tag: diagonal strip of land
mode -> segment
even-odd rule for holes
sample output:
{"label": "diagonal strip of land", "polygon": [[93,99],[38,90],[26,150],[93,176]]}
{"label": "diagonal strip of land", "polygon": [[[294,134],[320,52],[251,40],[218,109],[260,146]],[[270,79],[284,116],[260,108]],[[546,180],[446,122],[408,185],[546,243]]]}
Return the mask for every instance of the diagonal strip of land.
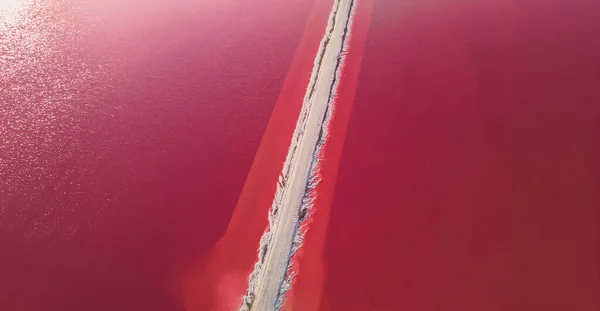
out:
{"label": "diagonal strip of land", "polygon": [[324,143],[324,135],[327,131],[328,115],[332,110],[338,78],[348,37],[356,0],[335,0],[327,28],[318,53],[299,117],[284,166],[281,178],[269,217],[269,227],[261,239],[261,245],[259,251],[259,260],[250,278],[249,287],[241,310],[264,311],[277,310],[280,306],[291,258],[295,246],[300,223],[303,217],[303,203],[310,189],[311,178],[316,170],[313,163],[317,162],[319,145]]}

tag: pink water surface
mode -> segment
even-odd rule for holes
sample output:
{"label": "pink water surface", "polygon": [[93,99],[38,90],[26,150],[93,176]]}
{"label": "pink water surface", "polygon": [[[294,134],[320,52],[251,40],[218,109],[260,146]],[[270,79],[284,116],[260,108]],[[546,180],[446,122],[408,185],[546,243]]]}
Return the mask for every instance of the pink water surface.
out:
{"label": "pink water surface", "polygon": [[353,107],[337,179],[325,249],[325,291],[320,310],[338,311],[519,310],[598,310],[600,289],[598,269],[598,231],[600,135],[600,3],[591,1],[509,1],[375,0]]}
{"label": "pink water surface", "polygon": [[3,2],[0,11],[0,310],[90,310],[182,310],[175,279],[223,234],[235,204],[302,33],[313,1],[309,0],[140,1],[18,0]]}
{"label": "pink water surface", "polygon": [[[599,183],[600,65],[599,5],[591,1],[374,0],[357,86],[335,188],[331,212],[325,243],[323,296],[319,309],[332,311],[459,310],[598,310],[597,208]],[[113,310],[182,310],[177,280],[225,231],[306,24],[313,0],[130,0],[10,0],[0,2],[0,310],[46,311]]]}

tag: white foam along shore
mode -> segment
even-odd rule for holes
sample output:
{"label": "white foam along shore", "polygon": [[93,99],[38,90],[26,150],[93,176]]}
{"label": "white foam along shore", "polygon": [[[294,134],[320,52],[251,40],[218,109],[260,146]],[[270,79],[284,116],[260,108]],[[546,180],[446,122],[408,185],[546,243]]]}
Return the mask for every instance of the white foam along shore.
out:
{"label": "white foam along shore", "polygon": [[285,294],[290,287],[293,274],[289,272],[292,258],[303,241],[302,223],[311,211],[314,195],[313,190],[319,179],[319,161],[322,148],[326,140],[329,120],[332,114],[336,89],[348,42],[352,19],[357,0],[335,0],[329,19],[328,25],[315,60],[313,70],[304,99],[302,109],[291,142],[287,157],[278,183],[275,197],[269,215],[269,226],[261,238],[258,253],[258,260],[249,278],[249,285],[240,311],[267,311],[280,310],[283,305]]}

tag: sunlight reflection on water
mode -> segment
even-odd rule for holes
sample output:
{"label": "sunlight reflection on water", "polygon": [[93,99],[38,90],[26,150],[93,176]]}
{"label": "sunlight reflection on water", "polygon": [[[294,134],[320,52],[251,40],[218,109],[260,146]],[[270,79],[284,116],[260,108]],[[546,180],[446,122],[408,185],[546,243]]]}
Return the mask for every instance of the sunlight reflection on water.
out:
{"label": "sunlight reflection on water", "polygon": [[[49,205],[53,210],[32,210],[43,198],[49,184],[59,188],[62,182],[56,173],[64,163],[71,161],[86,143],[83,135],[78,135],[80,126],[86,119],[87,110],[81,108],[89,104],[85,97],[89,88],[98,78],[99,65],[89,62],[82,44],[90,29],[76,26],[85,16],[77,7],[65,1],[2,0],[0,6],[0,223],[11,227],[23,225],[14,221],[14,215],[22,215],[22,222],[30,227],[27,232],[44,235],[44,229],[56,228],[56,219],[47,216],[55,212],[65,213],[74,208],[66,199],[66,204]],[[29,190],[26,195],[17,191],[27,185]],[[52,183],[39,183],[47,179]],[[12,217],[12,221],[6,221],[5,217]]]}
{"label": "sunlight reflection on water", "polygon": [[17,8],[22,7],[32,2],[31,0],[0,0],[0,11],[6,11]]}

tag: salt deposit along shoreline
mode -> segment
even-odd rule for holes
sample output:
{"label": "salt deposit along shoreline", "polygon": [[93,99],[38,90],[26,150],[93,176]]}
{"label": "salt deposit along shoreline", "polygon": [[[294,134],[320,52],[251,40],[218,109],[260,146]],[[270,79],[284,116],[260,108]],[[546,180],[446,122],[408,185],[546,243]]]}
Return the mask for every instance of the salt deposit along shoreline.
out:
{"label": "salt deposit along shoreline", "polygon": [[261,311],[280,310],[284,302],[284,296],[290,286],[293,275],[288,272],[292,256],[302,244],[303,234],[301,230],[302,222],[311,211],[314,195],[312,191],[319,179],[319,157],[327,136],[328,126],[334,102],[338,79],[343,63],[352,21],[357,0],[336,0],[330,15],[328,25],[315,60],[311,78],[307,88],[301,111],[277,188],[272,207],[269,213],[269,226],[261,238],[257,262],[249,278],[249,283],[241,311]]}

